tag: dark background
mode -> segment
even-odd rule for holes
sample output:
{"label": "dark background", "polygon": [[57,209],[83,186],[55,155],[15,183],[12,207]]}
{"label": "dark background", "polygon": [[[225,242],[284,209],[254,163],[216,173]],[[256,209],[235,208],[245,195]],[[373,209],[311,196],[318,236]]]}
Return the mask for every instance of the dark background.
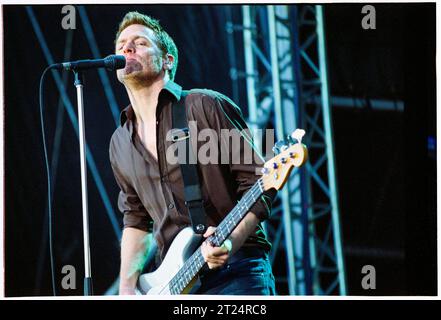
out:
{"label": "dark background", "polygon": [[[435,150],[428,148],[428,136],[435,138],[435,5],[375,4],[377,19],[376,30],[363,30],[360,26],[362,5],[324,5],[331,95],[363,97],[366,103],[363,108],[332,108],[342,230],[348,289],[349,295],[405,295],[436,294],[436,169]],[[4,6],[5,132],[5,278],[6,296],[52,295],[47,241],[46,194],[46,178],[38,104],[38,88],[40,76],[47,64],[24,6]],[[113,53],[113,42],[116,29],[125,12],[136,10],[156,17],[175,41],[179,49],[179,64],[176,81],[186,88],[205,87],[233,96],[228,64],[225,5],[112,6],[85,6],[102,56]],[[78,284],[83,276],[83,259],[79,154],[77,138],[68,117],[64,114],[59,163],[54,184],[54,244],[57,284],[61,281],[61,267],[68,264],[76,266]],[[108,144],[115,127],[97,71],[89,71],[86,77],[84,98],[87,140],[120,225],[122,220],[116,205],[118,191],[108,160]],[[119,273],[119,242],[113,230],[96,187],[89,172],[88,178],[92,273],[95,293],[102,294],[110,287]],[[63,61],[66,33],[61,27],[61,6],[32,6],[55,61]],[[50,156],[53,148],[59,95],[52,78],[48,76],[45,88],[45,126]],[[74,32],[71,60],[92,58],[77,11],[77,28]],[[361,289],[361,267],[367,264],[375,265],[377,273],[377,289],[368,292]],[[369,107],[368,99],[385,99],[405,102],[405,112],[375,110]],[[126,93],[113,74],[108,74],[120,109],[128,104]],[[69,74],[67,91],[75,109],[76,103],[72,75]],[[57,288],[59,295],[82,295],[82,285],[75,290],[67,291]],[[232,6],[233,11],[240,11],[240,6]],[[246,106],[240,105],[246,115]]]}

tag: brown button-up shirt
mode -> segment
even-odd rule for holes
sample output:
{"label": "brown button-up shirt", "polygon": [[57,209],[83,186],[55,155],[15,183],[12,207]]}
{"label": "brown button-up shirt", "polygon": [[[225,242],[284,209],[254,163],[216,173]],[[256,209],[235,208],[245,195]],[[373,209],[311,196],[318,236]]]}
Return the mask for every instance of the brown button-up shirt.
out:
{"label": "brown button-up shirt", "polygon": [[[162,259],[165,255],[172,241],[179,231],[192,224],[185,204],[183,182],[179,164],[167,161],[166,152],[173,143],[168,137],[172,124],[172,104],[180,99],[182,91],[181,87],[169,80],[160,93],[156,113],[156,121],[157,161],[144,146],[136,132],[136,117],[131,105],[121,113],[121,123],[112,136],[109,150],[110,160],[115,178],[121,190],[119,194],[118,203],[119,210],[124,214],[123,218],[124,228],[131,227],[154,233]],[[208,224],[216,227],[234,207],[243,194],[255,183],[259,177],[256,172],[259,167],[254,159],[251,164],[237,164],[224,162],[203,164],[198,163],[200,182]],[[198,133],[203,129],[212,128],[220,138],[222,129],[246,128],[246,124],[241,115],[240,110],[230,99],[214,91],[203,89],[189,90],[185,100],[188,121],[196,121]],[[266,192],[250,210],[263,220],[269,216],[275,192]],[[246,241],[244,246],[261,246],[267,251],[271,247],[259,223],[254,233]],[[199,141],[194,153],[197,154],[203,142]],[[237,149],[240,154],[245,148],[241,147]],[[198,138],[191,136],[192,141]]]}

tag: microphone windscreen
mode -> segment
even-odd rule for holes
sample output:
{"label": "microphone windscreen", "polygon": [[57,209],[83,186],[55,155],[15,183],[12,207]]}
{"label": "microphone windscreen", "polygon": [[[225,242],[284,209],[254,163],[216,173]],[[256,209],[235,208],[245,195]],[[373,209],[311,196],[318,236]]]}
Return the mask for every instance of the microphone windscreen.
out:
{"label": "microphone windscreen", "polygon": [[126,64],[126,60],[124,56],[122,55],[110,55],[104,59],[106,68],[110,71],[114,71],[115,70],[124,68]]}

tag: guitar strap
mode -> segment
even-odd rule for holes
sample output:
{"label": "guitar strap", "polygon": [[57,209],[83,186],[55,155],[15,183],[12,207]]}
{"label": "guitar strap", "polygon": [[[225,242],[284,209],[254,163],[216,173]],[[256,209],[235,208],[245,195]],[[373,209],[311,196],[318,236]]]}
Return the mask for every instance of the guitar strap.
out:
{"label": "guitar strap", "polygon": [[186,114],[185,98],[187,94],[184,90],[182,92],[180,100],[174,103],[172,107],[172,141],[178,144],[177,149],[181,151],[185,149],[185,160],[178,153],[180,166],[184,184],[184,194],[185,204],[188,210],[193,230],[197,234],[204,234],[207,229],[205,208],[204,210],[201,188],[199,181],[199,176],[197,168],[197,160],[193,151],[190,140],[190,132],[188,124],[188,120]]}

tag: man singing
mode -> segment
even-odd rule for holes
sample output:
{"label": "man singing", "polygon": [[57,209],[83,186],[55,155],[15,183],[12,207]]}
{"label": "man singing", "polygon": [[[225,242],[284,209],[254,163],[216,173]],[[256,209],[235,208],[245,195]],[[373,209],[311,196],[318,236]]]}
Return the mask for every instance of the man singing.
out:
{"label": "man singing", "polygon": [[[120,124],[111,138],[109,154],[115,178],[120,188],[118,206],[123,215],[124,228],[121,242],[120,295],[135,295],[135,289],[149,245],[148,236],[152,232],[158,247],[160,260],[164,258],[174,237],[184,228],[191,225],[188,209],[185,204],[184,185],[179,163],[171,163],[166,157],[167,149],[173,144],[166,136],[172,128],[172,104],[180,100],[184,90],[173,81],[178,65],[178,51],[173,40],[162,28],[157,20],[137,12],[129,12],[124,17],[119,26],[115,41],[115,52],[126,57],[126,67],[117,71],[117,78],[126,88],[130,104],[121,114]],[[251,208],[229,237],[230,244],[217,247],[205,241],[202,245],[202,253],[207,266],[200,274],[201,285],[198,290],[198,294],[247,295],[275,295],[275,284],[267,254],[271,247],[260,224],[270,214],[271,202],[275,194],[266,192]],[[239,163],[214,163],[197,165],[208,227],[203,237],[211,236],[217,226],[259,177],[256,173],[259,166],[253,160],[251,164]],[[184,102],[188,121],[195,121],[198,130],[213,129],[220,137],[222,128],[231,130],[246,126],[239,109],[231,100],[219,93],[209,90],[194,89],[185,92]],[[238,152],[243,152],[244,148],[240,147]]]}

